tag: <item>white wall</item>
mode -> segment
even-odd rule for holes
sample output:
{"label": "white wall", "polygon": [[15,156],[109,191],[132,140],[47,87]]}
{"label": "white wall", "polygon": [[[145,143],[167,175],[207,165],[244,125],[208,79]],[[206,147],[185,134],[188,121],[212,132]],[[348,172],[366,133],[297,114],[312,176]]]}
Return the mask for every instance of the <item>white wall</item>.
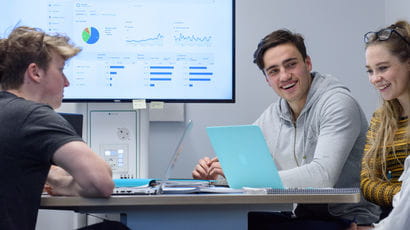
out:
{"label": "white wall", "polygon": [[393,23],[398,20],[404,19],[405,20],[410,21],[410,1],[408,0],[386,0],[385,2],[386,6],[386,10],[385,19],[386,25],[392,24]]}
{"label": "white wall", "polygon": [[[186,117],[193,120],[194,124],[192,132],[189,137],[189,142],[176,165],[173,177],[191,177],[191,172],[198,159],[206,155],[214,156],[213,152],[205,132],[205,127],[215,125],[247,124],[252,123],[267,106],[277,99],[272,89],[268,87],[261,72],[252,61],[252,56],[257,44],[263,36],[276,29],[285,28],[304,34],[309,55],[312,57],[314,70],[336,76],[349,87],[369,118],[379,102],[377,95],[368,82],[364,66],[364,56],[363,33],[385,24],[385,0],[363,0],[359,1],[351,0],[339,1],[317,0],[304,1],[296,0],[237,0],[236,11],[236,92],[237,102],[233,104],[186,104]],[[161,177],[182,130],[182,124],[169,123],[151,123],[150,134],[150,145],[149,176],[154,177]]]}

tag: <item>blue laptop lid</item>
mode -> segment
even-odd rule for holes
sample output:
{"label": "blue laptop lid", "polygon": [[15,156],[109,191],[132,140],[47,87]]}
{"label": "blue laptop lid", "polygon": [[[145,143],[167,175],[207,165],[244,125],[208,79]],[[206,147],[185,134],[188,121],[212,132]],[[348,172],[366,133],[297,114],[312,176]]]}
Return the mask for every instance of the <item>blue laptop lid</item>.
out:
{"label": "blue laptop lid", "polygon": [[228,183],[231,188],[239,189],[245,187],[252,187],[259,188],[263,187],[278,188],[284,188],[277,169],[261,131],[259,127],[254,125],[244,125],[242,126],[227,126],[209,127],[206,129],[214,150],[220,162]]}

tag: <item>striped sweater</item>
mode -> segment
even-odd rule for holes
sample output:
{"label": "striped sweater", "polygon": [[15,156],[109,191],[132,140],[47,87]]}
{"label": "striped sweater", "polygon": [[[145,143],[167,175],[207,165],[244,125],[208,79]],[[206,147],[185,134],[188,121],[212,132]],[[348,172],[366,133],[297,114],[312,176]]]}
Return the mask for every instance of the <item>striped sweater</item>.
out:
{"label": "striped sweater", "polygon": [[[376,159],[376,171],[372,172],[367,168],[363,164],[361,174],[361,189],[364,196],[367,200],[385,207],[391,207],[393,196],[401,190],[401,183],[398,179],[402,173],[405,159],[410,154],[409,148],[410,144],[406,137],[406,134],[408,119],[404,118],[399,120],[398,128],[395,133],[393,144],[395,149],[395,153],[393,153],[392,148],[388,148],[388,153],[386,157],[386,176],[388,180],[384,178],[381,166],[380,159]],[[366,155],[370,147],[371,140],[375,138],[375,132],[380,125],[380,121],[376,113],[371,120],[369,129],[367,135],[367,139],[364,151],[363,163],[366,158]],[[376,175],[373,180],[370,176],[370,172]],[[381,146],[378,150],[382,151]],[[391,147],[392,145],[387,146]]]}

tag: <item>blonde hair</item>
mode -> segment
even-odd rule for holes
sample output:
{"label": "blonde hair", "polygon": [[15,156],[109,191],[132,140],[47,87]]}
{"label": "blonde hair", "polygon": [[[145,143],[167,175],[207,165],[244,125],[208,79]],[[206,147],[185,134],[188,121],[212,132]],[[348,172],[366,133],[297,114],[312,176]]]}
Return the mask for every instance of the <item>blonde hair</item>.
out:
{"label": "blonde hair", "polygon": [[40,29],[22,26],[16,28],[9,34],[8,38],[0,39],[0,85],[3,90],[13,89],[17,89],[23,84],[24,74],[29,64],[35,63],[46,71],[52,58],[52,52],[57,52],[65,61],[81,52],[81,48],[77,47],[70,43],[70,39],[66,36],[57,34],[58,35],[51,35],[47,34]]}
{"label": "blonde hair", "polygon": [[[382,99],[382,104],[376,112],[377,117],[380,121],[380,126],[375,128],[374,132],[375,136],[372,138],[368,138],[368,140],[373,142],[366,144],[370,146],[365,156],[364,163],[364,167],[367,167],[369,172],[375,172],[379,169],[377,165],[381,165],[382,174],[385,180],[388,181],[386,170],[386,156],[390,151],[396,154],[396,152],[393,144],[395,133],[398,128],[398,124],[402,114],[403,108],[397,99],[389,100],[387,101]],[[404,37],[409,43],[410,39],[410,24],[406,21],[401,20],[390,26],[383,29],[395,29],[403,38],[399,37],[397,34],[392,33],[390,39],[381,41],[375,36],[373,40],[366,44],[366,48],[372,45],[379,44],[383,44],[394,56],[398,57],[401,62],[405,62],[409,60],[410,56],[410,45],[403,40]],[[406,135],[409,140],[410,126],[408,122]],[[372,179],[376,179],[376,175],[369,175]],[[407,89],[410,96],[410,86]]]}

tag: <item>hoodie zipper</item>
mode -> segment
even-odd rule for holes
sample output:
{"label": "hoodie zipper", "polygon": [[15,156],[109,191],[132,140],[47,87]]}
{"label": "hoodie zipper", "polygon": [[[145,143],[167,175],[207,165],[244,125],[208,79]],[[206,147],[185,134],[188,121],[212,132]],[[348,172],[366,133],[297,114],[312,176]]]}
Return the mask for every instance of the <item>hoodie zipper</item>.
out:
{"label": "hoodie zipper", "polygon": [[296,124],[297,123],[293,122],[294,132],[294,138],[293,151],[294,159],[298,168],[299,166],[300,168],[298,160],[296,156],[296,143],[297,131]]}

